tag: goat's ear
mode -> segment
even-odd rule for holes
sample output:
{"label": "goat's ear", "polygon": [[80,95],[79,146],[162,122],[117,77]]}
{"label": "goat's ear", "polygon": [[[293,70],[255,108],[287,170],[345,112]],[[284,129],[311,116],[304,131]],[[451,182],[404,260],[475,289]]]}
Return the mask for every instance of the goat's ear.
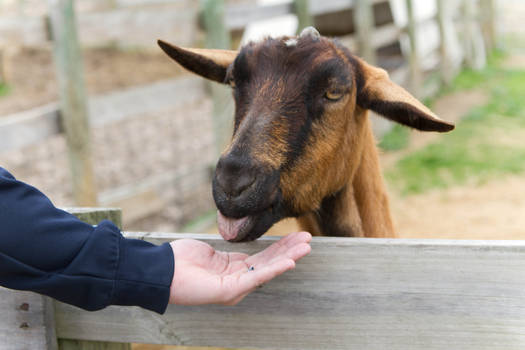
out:
{"label": "goat's ear", "polygon": [[235,59],[237,55],[237,51],[228,50],[183,48],[170,44],[161,40],[158,40],[158,44],[165,53],[185,68],[190,71],[203,77],[217,82],[224,83],[226,72],[228,67]]}
{"label": "goat's ear", "polygon": [[357,104],[364,108],[372,110],[395,122],[423,131],[429,131],[446,132],[454,129],[454,125],[439,118],[406,90],[389,79],[388,74],[385,70],[372,66],[360,59],[357,59],[358,79],[358,85]]}

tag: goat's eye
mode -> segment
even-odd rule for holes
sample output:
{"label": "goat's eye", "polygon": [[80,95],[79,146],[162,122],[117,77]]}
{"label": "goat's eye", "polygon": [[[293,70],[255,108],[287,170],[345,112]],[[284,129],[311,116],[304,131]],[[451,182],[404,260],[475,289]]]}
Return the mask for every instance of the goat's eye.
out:
{"label": "goat's eye", "polygon": [[343,92],[339,90],[327,90],[324,96],[327,99],[331,101],[335,101],[339,100],[343,96]]}

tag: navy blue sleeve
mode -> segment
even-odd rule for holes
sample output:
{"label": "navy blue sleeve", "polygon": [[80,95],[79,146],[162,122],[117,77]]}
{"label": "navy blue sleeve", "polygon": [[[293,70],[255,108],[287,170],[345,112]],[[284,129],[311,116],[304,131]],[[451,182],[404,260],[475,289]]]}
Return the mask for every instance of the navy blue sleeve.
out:
{"label": "navy blue sleeve", "polygon": [[33,187],[16,180],[4,169],[0,167],[0,285],[13,289],[34,291],[91,311],[101,309],[109,305],[135,305],[160,313],[164,312],[168,304],[169,294],[174,268],[174,260],[171,247],[167,244],[156,246],[143,241],[124,238],[117,227],[109,221],[104,221],[95,227],[79,220],[72,215],[55,207],[46,196]]}

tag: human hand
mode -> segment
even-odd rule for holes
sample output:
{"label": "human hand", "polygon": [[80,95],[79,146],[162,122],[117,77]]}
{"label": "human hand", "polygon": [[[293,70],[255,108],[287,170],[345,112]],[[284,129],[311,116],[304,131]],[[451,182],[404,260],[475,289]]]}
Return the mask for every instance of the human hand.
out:
{"label": "human hand", "polygon": [[309,253],[311,249],[310,245],[311,235],[306,232],[298,232],[287,235],[264,250],[252,256],[241,253],[229,253],[214,250],[211,246],[201,241],[190,239],[183,239],[171,242],[175,261],[175,269],[170,291],[169,303],[183,305],[217,304],[234,305],[241,301],[244,297],[256,288],[288,270],[293,269],[296,261]]}

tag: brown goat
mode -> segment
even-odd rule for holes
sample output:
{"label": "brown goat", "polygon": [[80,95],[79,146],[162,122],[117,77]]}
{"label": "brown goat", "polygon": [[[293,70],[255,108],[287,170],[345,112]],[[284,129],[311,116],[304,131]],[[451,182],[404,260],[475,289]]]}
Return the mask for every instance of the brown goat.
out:
{"label": "brown goat", "polygon": [[218,162],[213,182],[213,194],[218,210],[219,231],[225,239],[232,241],[246,241],[258,238],[276,222],[286,217],[297,217],[302,228],[316,235],[339,236],[395,237],[390,210],[379,164],[377,150],[367,114],[368,108],[401,124],[424,131],[451,131],[455,126],[440,119],[405,90],[391,81],[385,71],[370,65],[353,55],[336,41],[321,36],[310,26],[298,37],[283,37],[246,45],[239,52],[226,50],[184,49],[159,40],[160,47],[171,57],[188,70],[217,82],[231,85],[236,106],[233,139]]}

